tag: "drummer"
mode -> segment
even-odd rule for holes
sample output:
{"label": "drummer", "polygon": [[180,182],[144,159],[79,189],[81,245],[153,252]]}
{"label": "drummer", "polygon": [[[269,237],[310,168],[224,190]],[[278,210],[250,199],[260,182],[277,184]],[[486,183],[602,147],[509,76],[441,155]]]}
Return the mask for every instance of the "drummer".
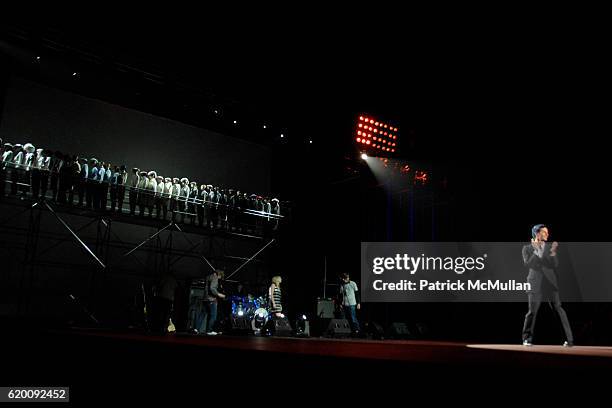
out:
{"label": "drummer", "polygon": [[258,307],[252,294],[249,293],[245,296],[239,295],[235,295],[230,298],[232,306],[232,314],[236,317],[240,317],[245,316],[252,315]]}

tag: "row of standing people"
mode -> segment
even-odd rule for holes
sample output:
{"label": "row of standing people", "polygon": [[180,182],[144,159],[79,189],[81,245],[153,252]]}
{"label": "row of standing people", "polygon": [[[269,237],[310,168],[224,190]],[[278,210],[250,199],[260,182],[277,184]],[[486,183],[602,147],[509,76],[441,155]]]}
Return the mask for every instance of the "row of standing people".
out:
{"label": "row of standing people", "polygon": [[139,215],[152,217],[155,209],[157,219],[168,219],[169,211],[173,220],[184,222],[188,220],[193,224],[197,223],[201,226],[232,228],[240,229],[248,223],[249,215],[257,215],[260,223],[262,218],[272,223],[275,230],[278,226],[278,222],[281,217],[279,200],[245,193],[232,189],[226,190],[210,185],[198,184],[185,178],[173,178],[158,176],[155,171],[143,171],[135,167],[129,175],[125,166],[112,166],[93,158],[87,159],[34,148],[31,143],[12,145],[8,143],[2,145],[0,171],[0,195],[4,195],[6,182],[10,174],[11,184],[10,193],[14,195],[31,193],[33,199],[45,198],[50,188],[52,201],[71,205],[75,204],[75,196],[78,196],[78,205],[94,210],[107,211],[110,201],[110,211],[122,212],[127,190],[130,214],[135,215],[137,206]]}

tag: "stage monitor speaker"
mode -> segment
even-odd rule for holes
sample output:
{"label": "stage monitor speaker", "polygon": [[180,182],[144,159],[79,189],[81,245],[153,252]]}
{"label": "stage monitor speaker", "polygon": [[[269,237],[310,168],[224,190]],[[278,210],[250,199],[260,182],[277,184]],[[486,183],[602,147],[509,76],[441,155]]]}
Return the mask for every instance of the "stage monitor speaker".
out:
{"label": "stage monitor speaker", "polygon": [[375,322],[371,321],[364,324],[364,328],[365,334],[373,339],[381,340],[385,338],[385,333],[383,327],[379,324]]}
{"label": "stage monitor speaker", "polygon": [[326,329],[323,334],[324,336],[329,337],[351,337],[351,328],[350,324],[347,319],[337,319],[333,318],[335,319],[330,319]]}
{"label": "stage monitor speaker", "polygon": [[324,319],[330,318],[334,318],[334,303],[332,299],[317,299],[317,304],[316,317]]}
{"label": "stage monitor speaker", "polygon": [[401,339],[412,338],[412,335],[406,323],[400,322],[393,322],[390,326],[388,332],[388,336],[391,338],[396,338]]}
{"label": "stage monitor speaker", "polygon": [[284,337],[288,337],[292,336],[292,329],[289,320],[285,317],[273,317],[271,321],[271,335],[276,336]]}

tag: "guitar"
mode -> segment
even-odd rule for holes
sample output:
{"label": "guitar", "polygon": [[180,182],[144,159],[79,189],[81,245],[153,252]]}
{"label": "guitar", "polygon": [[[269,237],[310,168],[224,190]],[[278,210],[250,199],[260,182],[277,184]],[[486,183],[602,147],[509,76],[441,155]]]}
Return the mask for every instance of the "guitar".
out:
{"label": "guitar", "polygon": [[173,323],[171,317],[169,320],[169,324],[167,330],[169,333],[176,332],[176,329]]}

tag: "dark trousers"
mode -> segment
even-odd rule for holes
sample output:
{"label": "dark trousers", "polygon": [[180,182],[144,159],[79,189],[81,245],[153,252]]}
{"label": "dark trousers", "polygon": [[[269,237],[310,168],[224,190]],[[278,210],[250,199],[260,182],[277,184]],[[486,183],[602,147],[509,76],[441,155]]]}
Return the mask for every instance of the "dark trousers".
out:
{"label": "dark trousers", "polygon": [[86,182],[86,205],[88,209],[92,209],[93,207],[94,198],[95,192],[95,188],[97,184],[97,182],[89,178]]}
{"label": "dark trousers", "polygon": [[136,207],[138,200],[138,194],[136,190],[131,188],[130,187],[128,198],[129,199],[130,213],[131,215],[135,215]]}
{"label": "dark trousers", "polygon": [[203,307],[202,320],[198,326],[198,330],[201,334],[203,332],[208,333],[214,330],[214,325],[216,321],[217,317],[217,302],[203,301]]}
{"label": "dark trousers", "polygon": [[117,186],[115,185],[111,185],[110,188],[110,208],[111,212],[114,212],[117,204]]}
{"label": "dark trousers", "polygon": [[[168,203],[169,198],[162,198],[161,197],[160,202],[162,213],[162,217],[165,221],[167,219]],[[159,212],[158,214],[158,219],[159,217]]]}
{"label": "dark trousers", "polygon": [[58,186],[57,199],[58,203],[67,204],[67,194],[69,190],[71,182],[70,176],[62,172],[60,174]]}
{"label": "dark trousers", "polygon": [[195,204],[191,202],[190,201],[187,205],[187,211],[189,214],[189,218],[191,222],[191,224],[195,224],[196,210]]}
{"label": "dark trousers", "polygon": [[73,206],[74,202],[74,197],[76,192],[78,194],[80,180],[77,176],[73,176],[71,179],[68,192],[68,204]]}
{"label": "dark trousers", "polygon": [[53,172],[51,173],[50,182],[50,187],[52,194],[52,201],[57,201],[58,197],[58,195],[59,173]]}
{"label": "dark trousers", "polygon": [[[537,314],[543,297],[542,293],[528,293],[528,303],[529,309],[525,317],[522,338],[532,343]],[[562,307],[558,292],[553,290],[549,298],[560,319],[568,342],[573,343],[573,337],[570,325],[566,313]]]}
{"label": "dark trousers", "polygon": [[163,199],[162,197],[156,195],[154,198],[155,207],[156,211],[156,216],[158,219],[161,218],[162,203]]}
{"label": "dark trousers", "polygon": [[176,210],[177,212],[178,207],[178,203],[176,199],[174,198],[170,198],[169,203],[171,215],[173,221],[175,220],[175,216],[174,214]]}
{"label": "dark trousers", "polygon": [[202,225],[203,227],[204,217],[204,206],[202,205],[198,205],[197,208],[198,220],[200,228]]}
{"label": "dark trousers", "polygon": [[79,206],[83,206],[84,197],[86,192],[87,180],[83,178],[80,178],[78,184],[78,192],[79,202]]}
{"label": "dark trousers", "polygon": [[125,186],[123,185],[118,185],[117,188],[117,203],[118,207],[117,210],[120,214],[122,212],[123,204],[125,197]]}
{"label": "dark trousers", "polygon": [[354,306],[343,306],[345,317],[350,323],[353,332],[359,331],[360,329],[359,323],[357,319],[356,310],[356,305],[352,305]]}
{"label": "dark trousers", "polygon": [[41,171],[38,169],[33,169],[31,172],[32,199],[37,200],[39,197],[40,193],[41,175]]}
{"label": "dark trousers", "polygon": [[10,194],[12,195],[16,195],[18,190],[18,186],[20,170],[16,167],[12,167],[11,170],[11,182]]}
{"label": "dark trousers", "polygon": [[106,211],[108,198],[109,183],[105,182],[101,182],[103,183],[100,183],[100,208],[102,211]]}
{"label": "dark trousers", "polygon": [[153,193],[147,192],[146,203],[146,204],[148,211],[148,217],[151,217],[152,219],[153,214],[153,210],[155,207],[155,201],[156,199]]}
{"label": "dark trousers", "polygon": [[185,217],[186,203],[185,201],[179,199],[177,203],[178,207],[178,211],[182,213],[181,216],[181,222],[184,222]]}
{"label": "dark trousers", "polygon": [[45,198],[46,196],[47,191],[49,182],[49,171],[43,171],[41,172],[40,181],[40,194],[42,198]]}
{"label": "dark trousers", "polygon": [[218,223],[219,218],[218,213],[218,209],[213,206],[210,206],[208,210],[208,216],[209,214],[208,222],[211,228],[216,228]]}
{"label": "dark trousers", "polygon": [[235,227],[236,225],[236,212],[235,208],[229,208],[227,212],[227,225],[228,229],[231,229]]}
{"label": "dark trousers", "polygon": [[96,210],[100,210],[101,208],[101,183],[97,181],[93,181],[90,183],[91,187],[93,199],[93,209]]}

